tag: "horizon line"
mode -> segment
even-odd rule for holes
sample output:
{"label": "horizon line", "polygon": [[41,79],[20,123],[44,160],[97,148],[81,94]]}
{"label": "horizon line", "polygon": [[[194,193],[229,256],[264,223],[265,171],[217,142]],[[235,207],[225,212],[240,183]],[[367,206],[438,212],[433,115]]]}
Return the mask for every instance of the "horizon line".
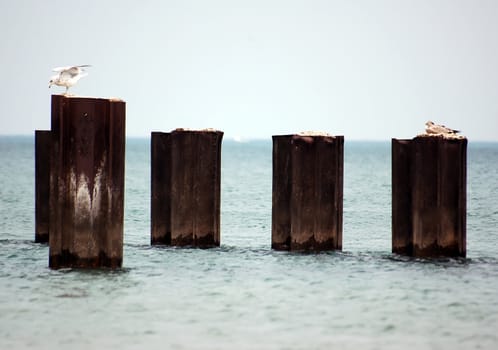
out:
{"label": "horizon line", "polygon": [[[224,135],[223,141],[230,141],[238,143],[244,143],[254,141],[271,141],[272,136],[283,135],[295,135],[290,133],[288,134],[277,134],[267,137],[243,137],[236,135]],[[415,137],[410,138],[398,137],[392,137],[388,139],[383,139],[377,138],[373,139],[363,138],[348,138],[344,135],[331,135],[334,136],[344,136],[344,141],[363,142],[389,142],[393,139],[411,139]],[[45,129],[37,129],[33,130],[33,134],[23,133],[15,133],[9,134],[0,132],[0,137],[34,137],[34,132],[37,130],[47,130]],[[496,140],[484,139],[470,139],[467,137],[468,142],[497,143],[498,143],[498,139]],[[126,135],[125,138],[128,139],[150,139],[152,135]]]}

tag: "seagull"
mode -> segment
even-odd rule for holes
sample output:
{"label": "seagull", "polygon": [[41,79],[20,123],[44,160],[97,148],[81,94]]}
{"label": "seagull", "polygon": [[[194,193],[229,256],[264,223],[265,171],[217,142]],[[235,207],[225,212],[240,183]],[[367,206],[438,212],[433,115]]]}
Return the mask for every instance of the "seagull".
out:
{"label": "seagull", "polygon": [[64,95],[68,95],[68,89],[77,83],[79,79],[87,75],[84,69],[86,67],[90,67],[90,65],[81,65],[77,66],[58,67],[53,69],[53,71],[59,73],[53,76],[52,76],[49,82],[49,89],[53,85],[62,86],[66,87],[66,91],[65,91]]}
{"label": "seagull", "polygon": [[425,124],[425,128],[426,134],[437,134],[454,135],[460,132],[459,130],[455,130],[447,127],[443,125],[439,125],[434,123],[431,121],[427,121]]}

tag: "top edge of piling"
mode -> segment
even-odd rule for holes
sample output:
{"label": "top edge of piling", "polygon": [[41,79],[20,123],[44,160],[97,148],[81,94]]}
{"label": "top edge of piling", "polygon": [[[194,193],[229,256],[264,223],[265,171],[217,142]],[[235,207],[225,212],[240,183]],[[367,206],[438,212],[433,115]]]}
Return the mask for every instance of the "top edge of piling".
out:
{"label": "top edge of piling", "polygon": [[298,136],[319,136],[332,137],[336,137],[326,132],[320,131],[316,131],[310,130],[308,131],[302,131],[296,134]]}
{"label": "top edge of piling", "polygon": [[69,94],[54,94],[51,96],[57,96],[67,98],[71,98],[87,99],[91,99],[104,100],[112,102],[126,102],[122,99],[117,97],[107,97],[109,98],[90,96],[85,96]]}
{"label": "top edge of piling", "polygon": [[197,129],[185,128],[177,128],[171,131],[174,132],[195,132],[210,133],[208,132],[217,133],[223,133],[221,132],[223,131],[212,128]]}
{"label": "top edge of piling", "polygon": [[452,134],[444,133],[446,134],[430,134],[424,133],[416,136],[414,139],[417,138],[437,138],[451,140],[462,140],[467,139],[466,137],[462,135]]}
{"label": "top edge of piling", "polygon": [[344,136],[337,135],[333,135],[329,133],[320,131],[305,131],[293,134],[275,135],[271,136],[274,138],[283,137],[319,137],[338,138],[342,137]]}

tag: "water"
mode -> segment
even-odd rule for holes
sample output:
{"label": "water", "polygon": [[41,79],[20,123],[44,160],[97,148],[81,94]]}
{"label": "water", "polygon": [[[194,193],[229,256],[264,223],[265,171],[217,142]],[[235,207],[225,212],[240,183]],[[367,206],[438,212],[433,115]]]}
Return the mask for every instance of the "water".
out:
{"label": "water", "polygon": [[48,246],[34,243],[34,149],[32,137],[0,137],[0,349],[50,349],[66,347],[76,349],[327,349],[495,349],[498,344],[498,207],[498,144],[468,143],[468,186],[467,259],[411,259],[391,254],[390,142],[345,142],[343,253],[299,254],[271,251],[271,141],[241,143],[224,141],[222,157],[222,244],[220,248],[206,250],[150,247],[150,185],[149,140],[133,139],[127,141],[124,267],[118,271],[102,270],[95,271],[66,269],[54,271],[48,269]]}

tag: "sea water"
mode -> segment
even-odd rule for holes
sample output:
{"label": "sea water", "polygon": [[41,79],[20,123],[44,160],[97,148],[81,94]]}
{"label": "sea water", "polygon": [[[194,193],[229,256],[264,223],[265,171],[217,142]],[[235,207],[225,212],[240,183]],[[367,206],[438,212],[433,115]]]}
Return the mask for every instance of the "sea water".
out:
{"label": "sea water", "polygon": [[222,147],[221,214],[221,247],[213,249],[187,249],[150,246],[150,139],[128,139],[126,146],[124,249],[123,268],[118,270],[48,269],[48,245],[34,244],[34,137],[1,137],[0,142],[0,349],[394,349],[497,349],[498,342],[498,143],[468,143],[467,259],[414,259],[391,254],[391,163],[390,142],[345,142],[343,251],[312,254],[271,251],[271,207],[272,151],[271,140],[243,142],[224,141]]}

